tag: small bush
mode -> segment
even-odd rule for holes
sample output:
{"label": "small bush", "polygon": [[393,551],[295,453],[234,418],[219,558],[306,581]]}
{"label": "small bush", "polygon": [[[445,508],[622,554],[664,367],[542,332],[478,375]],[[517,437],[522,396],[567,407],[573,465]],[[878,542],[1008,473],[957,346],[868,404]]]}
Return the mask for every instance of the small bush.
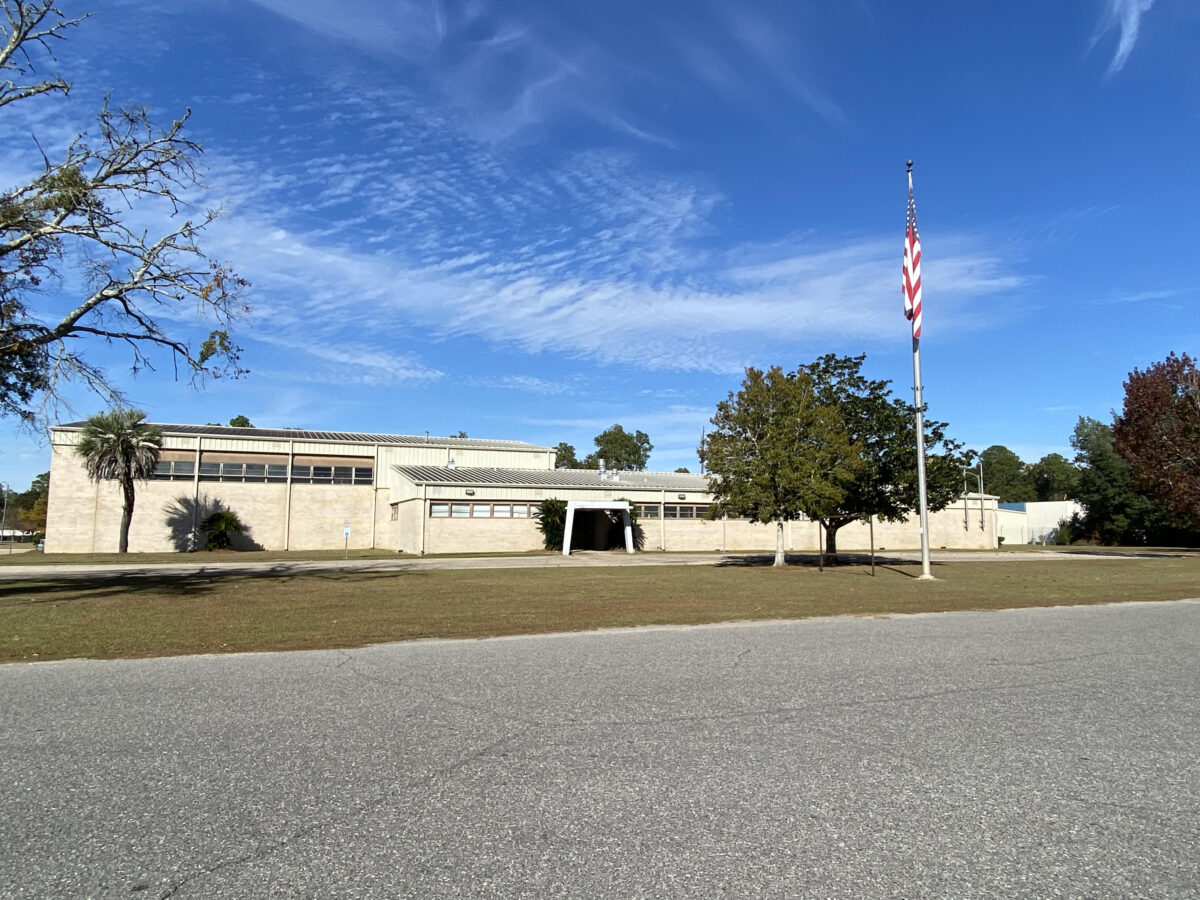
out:
{"label": "small bush", "polygon": [[561,551],[563,547],[566,520],[567,502],[556,498],[549,498],[541,503],[533,515],[543,536],[544,549]]}
{"label": "small bush", "polygon": [[230,549],[235,535],[242,535],[245,531],[245,527],[235,512],[224,510],[219,510],[206,518],[201,524],[201,530],[206,539],[205,549],[212,551]]}
{"label": "small bush", "polygon": [[1055,545],[1068,545],[1079,541],[1083,536],[1082,520],[1077,512],[1069,518],[1060,521],[1053,535]]}

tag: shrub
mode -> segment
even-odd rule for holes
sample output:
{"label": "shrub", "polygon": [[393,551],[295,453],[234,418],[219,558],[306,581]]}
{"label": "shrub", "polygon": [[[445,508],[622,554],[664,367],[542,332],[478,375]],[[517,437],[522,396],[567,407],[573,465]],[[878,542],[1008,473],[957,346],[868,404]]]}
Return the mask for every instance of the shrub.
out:
{"label": "shrub", "polygon": [[1069,519],[1060,520],[1053,534],[1053,543],[1057,545],[1068,545],[1078,540],[1082,530],[1078,524],[1079,517],[1077,513],[1072,515]]}
{"label": "shrub", "polygon": [[220,510],[205,518],[201,524],[201,530],[206,538],[205,550],[218,550],[231,549],[234,535],[242,535],[245,531],[245,527],[236,514],[228,510]]}
{"label": "shrub", "polygon": [[562,551],[563,547],[567,507],[567,501],[551,497],[540,504],[533,516],[537,521],[538,527],[542,534],[545,549]]}

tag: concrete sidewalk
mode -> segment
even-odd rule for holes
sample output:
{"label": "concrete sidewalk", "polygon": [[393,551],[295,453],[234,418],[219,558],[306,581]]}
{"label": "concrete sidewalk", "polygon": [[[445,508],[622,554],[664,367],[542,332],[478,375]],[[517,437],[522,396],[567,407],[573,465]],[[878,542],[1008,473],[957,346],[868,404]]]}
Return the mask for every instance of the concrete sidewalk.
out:
{"label": "concrete sidewalk", "polygon": [[[568,556],[559,554],[482,557],[406,557],[347,560],[196,561],[196,556],[180,556],[187,562],[169,563],[14,565],[0,567],[0,582],[35,578],[68,578],[94,576],[124,576],[278,574],[338,571],[361,572],[473,569],[564,568],[627,566],[684,566],[745,565],[771,559],[770,553],[678,553],[647,551],[638,553],[581,551]],[[965,562],[1016,562],[1090,559],[1095,560],[1130,558],[1121,554],[1058,553],[1053,551],[1009,552],[933,552],[930,559],[936,563]],[[877,554],[876,564],[911,564],[920,562],[919,550]],[[790,561],[816,564],[817,556],[813,553],[788,553]],[[869,559],[866,554],[842,552],[841,560],[865,565]]]}

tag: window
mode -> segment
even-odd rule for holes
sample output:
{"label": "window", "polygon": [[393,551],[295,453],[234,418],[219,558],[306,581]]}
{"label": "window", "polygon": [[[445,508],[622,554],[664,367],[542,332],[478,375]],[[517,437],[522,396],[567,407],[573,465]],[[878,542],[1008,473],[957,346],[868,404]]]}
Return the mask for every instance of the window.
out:
{"label": "window", "polygon": [[664,518],[669,519],[674,519],[679,518],[679,507],[675,505],[666,505],[664,508]]}
{"label": "window", "polygon": [[431,501],[429,505],[429,517],[434,518],[471,518],[475,519],[490,518],[506,518],[528,519],[532,511],[536,511],[536,505],[529,504],[456,502]]}
{"label": "window", "polygon": [[190,461],[159,461],[155,466],[152,478],[156,480],[193,481],[194,463]]}
{"label": "window", "polygon": [[[373,467],[337,466],[315,465],[293,465],[291,471],[291,482],[299,484],[371,485],[373,481]],[[286,480],[283,478],[277,478],[270,472],[274,467],[268,466],[268,480]],[[280,466],[281,472],[287,468]]]}
{"label": "window", "polygon": [[639,518],[655,519],[659,518],[660,508],[658,504],[640,504],[636,506],[637,514]]}
{"label": "window", "polygon": [[688,506],[678,506],[678,517],[681,519],[688,519],[694,517],[694,507]]}
{"label": "window", "polygon": [[[210,462],[200,462],[199,476],[202,481],[269,483],[286,483],[289,479],[288,465],[281,463]],[[291,481],[300,484],[354,484],[369,485],[373,483],[373,467],[293,465],[291,469]],[[196,472],[195,461],[160,461],[155,466],[152,478],[156,480],[192,481]]]}
{"label": "window", "polygon": [[398,521],[399,515],[399,504],[392,504],[390,507],[390,521]]}

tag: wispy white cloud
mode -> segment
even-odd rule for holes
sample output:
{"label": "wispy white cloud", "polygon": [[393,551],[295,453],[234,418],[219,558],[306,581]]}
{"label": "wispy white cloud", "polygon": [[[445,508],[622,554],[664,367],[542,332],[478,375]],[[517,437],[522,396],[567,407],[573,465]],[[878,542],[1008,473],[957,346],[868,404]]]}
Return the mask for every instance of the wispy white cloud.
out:
{"label": "wispy white cloud", "polygon": [[731,27],[732,34],[758,63],[771,73],[778,84],[829,122],[840,123],[845,120],[845,114],[838,105],[798,72],[795,57],[795,39],[789,30],[781,30],[775,22],[753,11],[748,5],[721,5]]}
{"label": "wispy white cloud", "polygon": [[448,25],[439,0],[394,0],[382,4],[374,0],[338,0],[337,4],[322,0],[252,0],[258,5],[328,39],[345,41],[364,48],[400,55],[408,59],[424,59],[434,53],[445,38]]}
{"label": "wispy white cloud", "polygon": [[1101,21],[1091,42],[1091,46],[1095,47],[1099,40],[1111,31],[1117,31],[1117,46],[1108,68],[1108,74],[1113,75],[1121,71],[1125,65],[1137,41],[1143,18],[1150,10],[1156,0],[1105,0],[1105,10]]}
{"label": "wispy white cloud", "polygon": [[1113,296],[1097,301],[1102,305],[1113,305],[1150,302],[1155,301],[1166,300],[1189,295],[1193,296],[1200,295],[1200,288],[1190,287],[1191,288],[1146,290]]}
{"label": "wispy white cloud", "polygon": [[473,386],[511,390],[542,396],[560,395],[574,391],[574,385],[568,381],[553,380],[527,375],[501,375],[490,377],[470,376],[464,379],[465,383]]}
{"label": "wispy white cloud", "polygon": [[[826,347],[886,339],[898,329],[899,290],[897,242],[892,238],[800,234],[714,252],[708,239],[721,230],[726,200],[700,177],[655,171],[627,153],[595,149],[516,166],[507,150],[465,136],[409,95],[362,87],[341,91],[316,109],[299,97],[296,130],[308,127],[304,115],[336,116],[341,147],[323,148],[326,125],[313,129],[308,145],[275,145],[213,160],[212,181],[217,195],[228,198],[228,215],[213,227],[208,243],[253,282],[259,328],[302,349],[311,342],[355,357],[363,336],[400,354],[426,341],[470,337],[501,347],[656,370],[736,372],[771,348]],[[1026,285],[1000,249],[975,240],[927,233],[927,328],[962,334],[987,322],[991,312],[976,301]],[[430,377],[416,357],[376,365],[369,377],[392,381]],[[360,121],[359,109],[388,112]]]}
{"label": "wispy white cloud", "polygon": [[[695,92],[696,80],[719,90],[721,102],[745,103],[766,83],[787,93],[829,122],[843,122],[845,113],[819,86],[798,55],[794,17],[778,9],[769,14],[749,7],[697,6],[691,12],[706,25],[691,31],[676,18],[647,8],[630,8],[610,19],[623,21],[623,27],[579,27],[569,11],[552,4],[443,4],[436,0],[344,0],[253,0],[257,5],[307,30],[313,39],[332,45],[341,44],[418,67],[446,102],[446,115],[469,136],[503,142],[549,125],[589,119],[621,135],[669,149],[679,146],[676,137],[645,122],[646,86],[661,94],[683,96]],[[629,37],[631,29],[663,47],[650,66]],[[718,48],[710,43],[714,27],[726,38]]]}
{"label": "wispy white cloud", "polygon": [[444,373],[423,364],[415,355],[394,353],[372,348],[367,344],[356,346],[330,344],[317,335],[311,340],[299,340],[296,336],[282,337],[268,334],[257,336],[258,340],[288,352],[286,359],[303,359],[305,364],[301,367],[292,367],[256,371],[256,375],[274,380],[283,380],[293,383],[353,384],[377,386],[389,386],[421,381],[433,381],[442,378]]}

